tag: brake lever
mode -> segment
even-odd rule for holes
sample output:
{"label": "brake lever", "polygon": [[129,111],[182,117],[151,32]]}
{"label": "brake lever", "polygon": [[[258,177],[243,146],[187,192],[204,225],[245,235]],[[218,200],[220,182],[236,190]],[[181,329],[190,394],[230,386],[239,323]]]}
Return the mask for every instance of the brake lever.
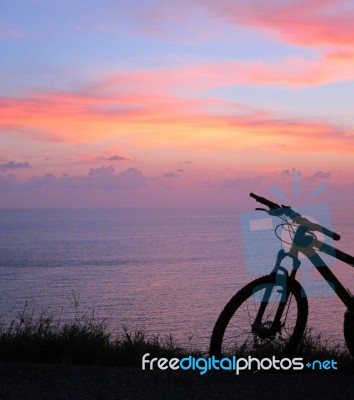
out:
{"label": "brake lever", "polygon": [[268,210],[264,208],[255,208],[256,211],[263,211],[268,212]]}

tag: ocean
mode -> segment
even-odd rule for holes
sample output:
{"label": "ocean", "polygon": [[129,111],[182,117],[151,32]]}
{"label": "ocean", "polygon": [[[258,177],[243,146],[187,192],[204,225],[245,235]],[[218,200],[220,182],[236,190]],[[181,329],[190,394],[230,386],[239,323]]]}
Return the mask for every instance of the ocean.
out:
{"label": "ocean", "polygon": [[[94,309],[94,315],[101,320],[105,319],[111,331],[118,334],[125,325],[131,330],[142,329],[149,334],[162,336],[172,334],[177,344],[207,350],[213,327],[220,312],[229,299],[246,283],[255,278],[247,268],[245,258],[245,246],[239,212],[230,209],[27,209],[0,209],[0,312],[2,323],[9,324],[24,307],[38,315],[43,311],[59,316],[63,322],[71,320],[77,311],[90,315]],[[327,295],[319,298],[310,298],[310,313],[308,325],[323,338],[343,342],[343,317],[345,308],[337,297]],[[338,212],[332,217],[334,228],[344,236],[338,247],[350,253],[353,246],[353,225],[345,212]],[[354,270],[348,266],[336,265],[333,269],[343,283],[354,291]],[[276,256],[273,251],[264,258],[271,272]]]}

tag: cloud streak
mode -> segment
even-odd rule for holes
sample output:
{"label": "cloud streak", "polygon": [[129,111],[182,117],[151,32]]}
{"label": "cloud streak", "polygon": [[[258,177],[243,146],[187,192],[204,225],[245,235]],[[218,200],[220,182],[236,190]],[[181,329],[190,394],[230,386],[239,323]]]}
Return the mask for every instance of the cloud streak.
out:
{"label": "cloud streak", "polygon": [[[177,149],[195,151],[218,151],[256,148],[262,152],[262,147],[272,145],[272,152],[300,152],[323,151],[343,153],[350,153],[354,151],[354,130],[314,119],[295,119],[265,110],[258,110],[243,104],[235,103],[214,97],[203,98],[203,91],[199,90],[207,84],[207,79],[196,83],[197,90],[192,95],[184,96],[174,93],[177,88],[182,88],[190,84],[193,88],[192,77],[196,75],[196,71],[187,69],[179,71],[180,78],[168,82],[169,69],[145,72],[130,73],[131,88],[120,88],[119,83],[123,77],[115,75],[96,85],[96,93],[91,86],[79,92],[40,92],[26,98],[4,98],[0,100],[0,134],[5,137],[12,137],[14,130],[22,140],[37,141],[39,131],[41,141],[75,143],[79,144],[105,140],[116,140],[129,142],[131,147],[138,150],[155,149],[171,146]],[[215,82],[211,82],[211,87],[216,84],[218,75],[223,83],[232,78],[232,74],[223,69],[213,68],[204,76],[214,76]],[[247,73],[251,80],[267,81],[266,77],[250,67]],[[103,161],[121,161],[128,160],[125,156],[114,154],[97,158]],[[269,69],[269,74],[279,81],[282,77]],[[161,86],[155,87],[154,80],[161,76]],[[104,95],[106,82],[110,82],[108,93]],[[146,82],[146,87],[140,88],[138,82]],[[294,74],[289,73],[289,77],[295,78]]]}
{"label": "cloud streak", "polygon": [[100,156],[96,157],[96,160],[101,161],[126,161],[130,160],[129,158],[116,154],[117,155],[107,156]]}
{"label": "cloud streak", "polygon": [[244,25],[258,29],[272,32],[282,39],[289,43],[307,46],[330,45],[354,45],[354,33],[352,29],[352,22],[354,15],[354,4],[349,0],[298,0],[282,1],[272,0],[265,2],[261,0],[253,0],[245,2],[241,0],[221,0],[217,2],[210,0],[199,0],[200,4],[207,6],[213,13],[231,24]]}
{"label": "cloud streak", "polygon": [[168,173],[164,173],[163,176],[165,178],[178,178],[179,176],[180,175],[174,172],[166,172]]}
{"label": "cloud streak", "polygon": [[30,168],[30,164],[26,161],[27,162],[24,162],[9,161],[1,164],[0,165],[0,171],[5,172],[9,170],[24,169]]}
{"label": "cloud streak", "polygon": [[145,188],[148,184],[148,178],[139,170],[135,168],[129,168],[121,172],[116,172],[114,166],[111,165],[107,167],[91,168],[86,175],[73,175],[63,174],[59,176],[49,173],[39,176],[33,176],[24,181],[20,181],[13,175],[0,175],[0,189],[5,191],[12,190],[40,190],[61,189],[59,190],[73,189],[77,190],[84,189],[120,190],[139,189]]}

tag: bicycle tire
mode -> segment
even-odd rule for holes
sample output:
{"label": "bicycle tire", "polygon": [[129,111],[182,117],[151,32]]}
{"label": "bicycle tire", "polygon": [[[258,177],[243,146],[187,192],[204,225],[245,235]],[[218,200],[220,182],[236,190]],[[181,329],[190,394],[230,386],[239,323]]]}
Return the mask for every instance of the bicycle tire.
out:
{"label": "bicycle tire", "polygon": [[[256,303],[261,304],[259,301],[255,301],[256,295],[261,297],[266,287],[274,289],[285,286],[278,283],[276,274],[274,273],[259,278],[251,282],[237,292],[227,304],[221,313],[216,323],[212,333],[210,347],[210,354],[219,357],[234,355],[243,357],[248,355],[263,356],[276,355],[280,357],[287,357],[293,354],[297,347],[302,337],[307,324],[308,310],[308,300],[302,287],[295,279],[286,278],[286,287],[289,292],[289,294],[284,311],[291,306],[291,302],[295,299],[296,315],[292,326],[290,321],[289,327],[285,328],[289,311],[282,317],[281,324],[283,324],[276,333],[267,338],[262,338],[252,331],[252,324],[257,313]],[[268,303],[266,307],[277,309],[274,305],[279,304],[274,298]],[[262,330],[270,330],[274,328],[266,328],[273,322],[267,319],[263,324]],[[249,314],[242,317],[240,311],[245,304],[246,310]],[[253,298],[253,305],[254,311],[248,308],[248,300]],[[237,333],[246,335],[250,339],[249,342],[243,340]],[[230,334],[230,347],[227,341]],[[285,329],[289,329],[292,331],[288,333]],[[240,337],[238,343],[235,341]],[[263,332],[261,336],[266,336]],[[268,318],[270,313],[265,316]],[[279,292],[275,291],[275,295]]]}
{"label": "bicycle tire", "polygon": [[347,347],[352,357],[354,357],[354,311],[348,311],[348,309],[345,313],[344,320],[344,336],[346,344]]}

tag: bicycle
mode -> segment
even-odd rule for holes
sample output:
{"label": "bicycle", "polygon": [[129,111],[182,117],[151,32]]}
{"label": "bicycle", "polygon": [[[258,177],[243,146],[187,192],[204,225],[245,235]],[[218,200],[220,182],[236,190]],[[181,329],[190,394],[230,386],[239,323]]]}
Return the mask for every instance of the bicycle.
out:
{"label": "bicycle", "polygon": [[[263,353],[268,355],[270,351],[282,357],[287,357],[293,354],[300,342],[304,334],[308,316],[308,300],[304,289],[295,278],[301,263],[299,253],[307,257],[334,291],[347,308],[344,317],[344,336],[347,348],[354,358],[354,298],[350,291],[344,287],[318,254],[320,252],[330,255],[354,267],[354,257],[318,240],[314,232],[320,232],[338,242],[340,235],[302,216],[289,206],[280,205],[269,200],[251,193],[251,197],[269,209],[257,208],[255,210],[266,211],[269,215],[281,218],[283,222],[275,228],[275,234],[281,240],[277,233],[278,227],[286,228],[290,234],[291,241],[289,252],[281,248],[277,255],[275,265],[270,274],[256,279],[239,290],[228,302],[218,318],[212,333],[210,347],[210,354],[220,357],[234,355],[243,356]],[[291,273],[281,265],[282,261],[289,257],[292,261]]]}

